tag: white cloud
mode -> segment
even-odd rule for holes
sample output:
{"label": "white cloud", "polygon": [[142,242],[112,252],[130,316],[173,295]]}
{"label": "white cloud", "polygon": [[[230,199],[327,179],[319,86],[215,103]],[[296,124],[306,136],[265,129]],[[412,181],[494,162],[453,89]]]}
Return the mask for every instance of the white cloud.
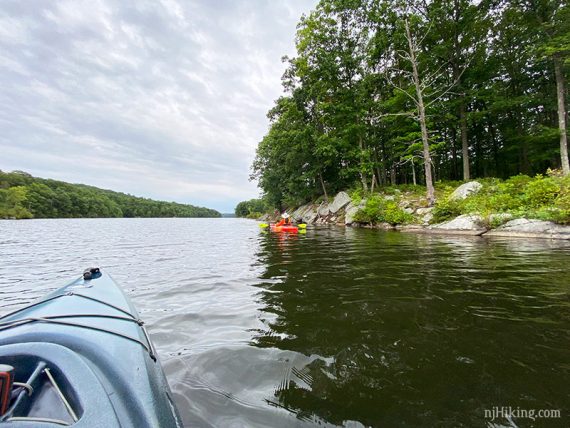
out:
{"label": "white cloud", "polygon": [[237,201],[257,196],[256,184],[248,182],[249,168],[257,144],[267,129],[266,113],[281,92],[280,78],[285,66],[279,60],[284,54],[293,54],[295,26],[301,15],[314,7],[316,1],[286,0],[153,1],[119,2],[108,0],[35,1],[4,0],[0,5],[0,124],[0,166],[3,170],[22,169],[36,175],[95,185],[144,196],[205,205],[230,212]]}

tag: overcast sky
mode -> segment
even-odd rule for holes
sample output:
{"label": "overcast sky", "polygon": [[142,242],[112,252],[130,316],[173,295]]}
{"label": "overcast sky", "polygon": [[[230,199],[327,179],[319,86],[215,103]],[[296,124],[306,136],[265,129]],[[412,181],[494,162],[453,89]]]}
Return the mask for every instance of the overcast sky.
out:
{"label": "overcast sky", "polygon": [[266,114],[282,91],[280,79],[285,67],[280,60],[283,55],[294,55],[295,28],[300,16],[313,8],[317,0],[68,0],[1,0],[0,8],[0,170],[24,170],[36,176],[92,185],[152,198],[185,202],[231,212],[238,201],[258,196],[257,184],[247,181],[256,146],[268,129]]}

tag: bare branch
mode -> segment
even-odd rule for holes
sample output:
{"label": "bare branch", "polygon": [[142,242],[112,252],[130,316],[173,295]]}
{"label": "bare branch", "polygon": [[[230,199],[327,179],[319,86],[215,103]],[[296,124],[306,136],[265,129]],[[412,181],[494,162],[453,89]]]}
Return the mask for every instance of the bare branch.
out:
{"label": "bare branch", "polygon": [[403,112],[399,113],[389,113],[381,114],[373,118],[376,119],[380,119],[384,117],[397,116],[403,116],[407,117],[416,118],[416,116],[414,113],[410,112]]}
{"label": "bare branch", "polygon": [[387,82],[397,90],[401,91],[402,92],[408,96],[414,103],[417,107],[418,103],[418,102],[416,98],[411,95],[405,90],[399,86],[394,83],[387,75],[386,78]]}
{"label": "bare branch", "polygon": [[431,21],[426,32],[417,45],[417,46],[421,45],[430,32],[433,24]]}
{"label": "bare branch", "polygon": [[460,81],[461,77],[467,68],[468,68],[470,61],[469,61],[461,71],[452,84],[446,89],[438,96],[427,104],[426,107],[428,107],[440,99],[445,95],[449,93],[450,93],[451,89]]}

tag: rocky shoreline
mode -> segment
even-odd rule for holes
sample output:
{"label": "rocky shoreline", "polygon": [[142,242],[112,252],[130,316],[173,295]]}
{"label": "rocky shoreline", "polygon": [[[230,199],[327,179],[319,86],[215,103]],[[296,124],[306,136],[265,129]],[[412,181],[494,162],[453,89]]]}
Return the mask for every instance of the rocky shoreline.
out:
{"label": "rocky shoreline", "polygon": [[[331,202],[324,201],[319,204],[309,203],[287,211],[295,221],[315,225],[333,225],[353,227],[361,227],[385,230],[393,230],[410,233],[463,235],[489,237],[529,238],[570,240],[570,226],[562,225],[550,221],[522,218],[513,218],[508,214],[494,214],[485,219],[476,214],[462,215],[445,222],[437,224],[431,224],[433,217],[433,207],[416,207],[412,201],[401,198],[399,205],[404,211],[414,217],[414,223],[403,225],[394,225],[386,223],[371,225],[355,221],[356,213],[365,206],[366,200],[362,200],[358,204],[354,203],[346,192],[339,192]],[[459,186],[452,194],[452,198],[465,198],[470,194],[478,191],[481,185],[474,181]],[[271,216],[266,215],[259,219],[266,222],[272,220]],[[384,195],[385,200],[394,200],[396,196],[390,195]],[[497,227],[490,227],[490,223],[503,223]]]}

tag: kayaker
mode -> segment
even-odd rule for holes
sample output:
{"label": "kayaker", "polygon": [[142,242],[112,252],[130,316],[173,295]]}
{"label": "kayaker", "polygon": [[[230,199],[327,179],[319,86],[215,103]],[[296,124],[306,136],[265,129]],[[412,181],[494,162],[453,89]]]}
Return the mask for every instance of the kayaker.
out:
{"label": "kayaker", "polygon": [[291,220],[289,214],[286,212],[284,212],[281,216],[281,220],[275,225],[278,226],[291,225]]}

